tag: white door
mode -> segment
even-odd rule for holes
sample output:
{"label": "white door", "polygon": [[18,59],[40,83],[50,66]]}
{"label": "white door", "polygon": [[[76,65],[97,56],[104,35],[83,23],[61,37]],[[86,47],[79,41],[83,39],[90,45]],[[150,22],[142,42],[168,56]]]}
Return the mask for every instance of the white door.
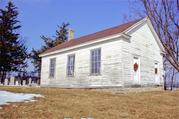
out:
{"label": "white door", "polygon": [[133,76],[134,84],[140,84],[140,59],[138,57],[134,57],[133,62]]}
{"label": "white door", "polygon": [[158,63],[155,63],[155,68],[154,66],[155,70],[154,68],[155,78],[155,84],[158,85],[160,84],[159,71],[159,67]]}

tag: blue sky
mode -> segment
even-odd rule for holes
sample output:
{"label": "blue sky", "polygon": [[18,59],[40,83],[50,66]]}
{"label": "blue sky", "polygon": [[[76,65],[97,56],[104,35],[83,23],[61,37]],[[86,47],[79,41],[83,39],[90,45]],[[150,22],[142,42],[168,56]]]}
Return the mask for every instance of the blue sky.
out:
{"label": "blue sky", "polygon": [[[31,51],[32,47],[36,49],[41,47],[43,43],[42,39],[40,37],[41,35],[50,36],[50,37],[55,35],[55,30],[57,29],[57,25],[59,25],[63,22],[68,22],[70,23],[70,27],[75,30],[75,37],[79,37],[85,35],[110,27],[121,24],[121,23],[126,22],[124,19],[124,15],[129,15],[130,11],[130,9],[129,0],[12,0],[18,8],[20,14],[19,15],[19,19],[21,22],[22,27],[20,31],[22,37],[26,42],[27,47],[28,45],[28,50]],[[5,5],[8,0],[0,0],[0,6],[1,8]]]}
{"label": "blue sky", "polygon": [[[19,15],[19,19],[21,22],[22,27],[20,31],[22,38],[25,39],[26,43],[28,47],[29,51],[33,48],[39,48],[43,43],[43,42],[40,37],[41,35],[50,36],[54,36],[55,34],[55,30],[57,29],[57,25],[59,25],[63,22],[68,22],[70,23],[70,27],[74,29],[75,31],[75,37],[77,37],[98,31],[112,26],[118,25],[124,22],[125,22],[123,16],[129,14],[129,5],[128,0],[13,0],[16,6],[17,6],[20,13]],[[0,3],[0,7],[4,6],[6,0],[0,0],[2,3],[1,5]]]}

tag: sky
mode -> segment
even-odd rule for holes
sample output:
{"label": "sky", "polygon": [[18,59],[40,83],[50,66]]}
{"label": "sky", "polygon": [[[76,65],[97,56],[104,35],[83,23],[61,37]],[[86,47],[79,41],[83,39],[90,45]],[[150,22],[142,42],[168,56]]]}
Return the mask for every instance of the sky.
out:
{"label": "sky", "polygon": [[[20,32],[22,39],[24,39],[27,46],[29,53],[33,48],[37,49],[40,48],[43,44],[43,42],[40,36],[43,35],[50,37],[54,36],[57,29],[57,25],[61,25],[64,22],[69,22],[70,24],[70,28],[74,29],[75,31],[75,38],[85,35],[99,31],[110,27],[118,25],[125,22],[124,16],[128,16],[131,12],[130,7],[129,0],[12,0],[17,7],[18,7],[20,24],[22,27],[19,32]],[[6,4],[8,0],[0,0],[0,8],[4,7]]]}
{"label": "sky", "polygon": [[[75,31],[75,37],[79,37],[85,35],[108,28],[114,26],[118,25],[126,21],[124,19],[124,15],[130,14],[129,13],[129,5],[128,0],[12,0],[17,7],[18,7],[20,24],[22,27],[20,30],[21,36],[26,42],[28,46],[29,51],[33,48],[38,49],[36,48],[40,48],[43,43],[42,39],[39,37],[42,35],[48,36],[50,37],[55,35],[55,30],[57,30],[57,25],[61,25],[64,22],[69,22],[70,24],[70,28],[74,29]],[[0,0],[0,7],[4,6],[8,0]]]}

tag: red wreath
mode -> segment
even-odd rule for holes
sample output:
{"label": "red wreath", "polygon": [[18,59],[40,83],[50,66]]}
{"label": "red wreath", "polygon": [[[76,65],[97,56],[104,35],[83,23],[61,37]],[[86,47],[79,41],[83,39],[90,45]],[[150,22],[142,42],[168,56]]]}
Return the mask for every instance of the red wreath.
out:
{"label": "red wreath", "polygon": [[134,65],[134,71],[137,71],[139,66],[138,65],[136,62]]}

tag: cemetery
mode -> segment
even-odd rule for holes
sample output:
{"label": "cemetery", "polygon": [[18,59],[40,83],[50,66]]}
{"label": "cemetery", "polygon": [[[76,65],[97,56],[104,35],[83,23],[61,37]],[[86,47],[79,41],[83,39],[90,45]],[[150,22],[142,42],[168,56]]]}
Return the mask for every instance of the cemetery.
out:
{"label": "cemetery", "polygon": [[39,84],[40,82],[38,78],[36,77],[29,77],[23,78],[15,77],[11,77],[9,78],[5,78],[4,82],[2,83],[0,83],[0,85],[9,86],[31,86],[36,87],[41,86]]}

